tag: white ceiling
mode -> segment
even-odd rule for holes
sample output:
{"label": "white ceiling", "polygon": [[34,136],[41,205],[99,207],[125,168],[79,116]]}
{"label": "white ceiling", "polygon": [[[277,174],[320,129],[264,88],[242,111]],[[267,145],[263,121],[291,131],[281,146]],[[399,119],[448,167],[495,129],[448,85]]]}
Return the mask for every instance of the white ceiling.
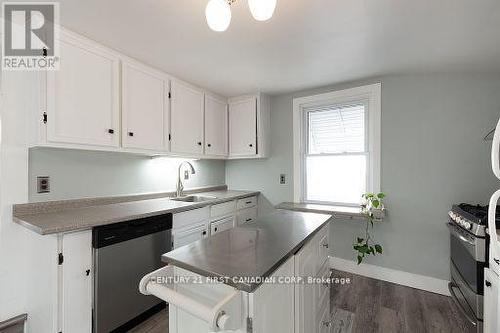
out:
{"label": "white ceiling", "polygon": [[210,31],[206,24],[203,10],[208,0],[60,0],[62,25],[185,80],[227,96],[259,91],[276,94],[383,74],[429,72],[500,72],[500,0],[279,0],[274,17],[269,22],[257,22],[251,17],[246,0],[239,0],[232,6],[233,18],[228,31],[221,33]]}

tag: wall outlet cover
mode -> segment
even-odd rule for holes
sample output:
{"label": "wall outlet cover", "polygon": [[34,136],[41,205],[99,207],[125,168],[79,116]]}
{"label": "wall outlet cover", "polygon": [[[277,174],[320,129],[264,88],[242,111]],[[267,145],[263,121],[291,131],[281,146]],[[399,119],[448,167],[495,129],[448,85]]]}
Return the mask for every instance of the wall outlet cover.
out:
{"label": "wall outlet cover", "polygon": [[37,176],[37,193],[49,193],[50,191],[50,177],[48,176]]}
{"label": "wall outlet cover", "polygon": [[286,184],[286,175],[284,174],[280,174],[280,184]]}

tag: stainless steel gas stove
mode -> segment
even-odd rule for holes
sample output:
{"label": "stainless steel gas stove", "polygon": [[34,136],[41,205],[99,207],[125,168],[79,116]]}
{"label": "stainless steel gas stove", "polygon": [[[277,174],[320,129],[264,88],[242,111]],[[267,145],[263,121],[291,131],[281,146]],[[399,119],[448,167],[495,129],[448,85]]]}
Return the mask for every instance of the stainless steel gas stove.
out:
{"label": "stainless steel gas stove", "polygon": [[[447,225],[450,231],[451,277],[449,288],[452,297],[465,318],[477,329],[477,332],[482,332],[483,308],[483,298],[484,292],[483,288],[484,274],[484,269],[488,264],[489,239],[487,231],[487,226],[488,206],[473,205],[467,204],[459,204],[452,207],[448,214],[450,219]],[[497,218],[496,224],[500,227],[500,218]],[[497,216],[500,216],[500,210],[497,206]]]}

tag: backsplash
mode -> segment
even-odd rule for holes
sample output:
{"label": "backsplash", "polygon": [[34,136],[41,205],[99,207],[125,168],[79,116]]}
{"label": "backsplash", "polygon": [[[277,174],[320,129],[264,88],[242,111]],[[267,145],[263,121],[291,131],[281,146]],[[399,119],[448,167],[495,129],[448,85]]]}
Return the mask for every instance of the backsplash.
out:
{"label": "backsplash", "polygon": [[[38,148],[29,150],[29,202],[109,196],[126,195],[144,193],[174,191],[176,187],[178,164],[184,159],[163,157],[151,157],[122,153],[69,150],[48,148]],[[186,189],[190,188],[225,184],[225,162],[221,160],[194,160],[193,164],[197,174],[191,175],[189,180],[183,181]],[[50,176],[50,193],[37,193],[36,176]]]}

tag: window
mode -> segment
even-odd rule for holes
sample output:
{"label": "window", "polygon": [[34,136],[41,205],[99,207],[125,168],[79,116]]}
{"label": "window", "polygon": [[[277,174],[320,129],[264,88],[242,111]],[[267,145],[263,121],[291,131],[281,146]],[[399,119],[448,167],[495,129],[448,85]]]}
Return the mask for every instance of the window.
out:
{"label": "window", "polygon": [[295,201],[301,202],[348,206],[355,206],[359,205],[362,193],[379,190],[380,142],[380,85],[378,84],[313,96],[294,99],[294,181]]}

